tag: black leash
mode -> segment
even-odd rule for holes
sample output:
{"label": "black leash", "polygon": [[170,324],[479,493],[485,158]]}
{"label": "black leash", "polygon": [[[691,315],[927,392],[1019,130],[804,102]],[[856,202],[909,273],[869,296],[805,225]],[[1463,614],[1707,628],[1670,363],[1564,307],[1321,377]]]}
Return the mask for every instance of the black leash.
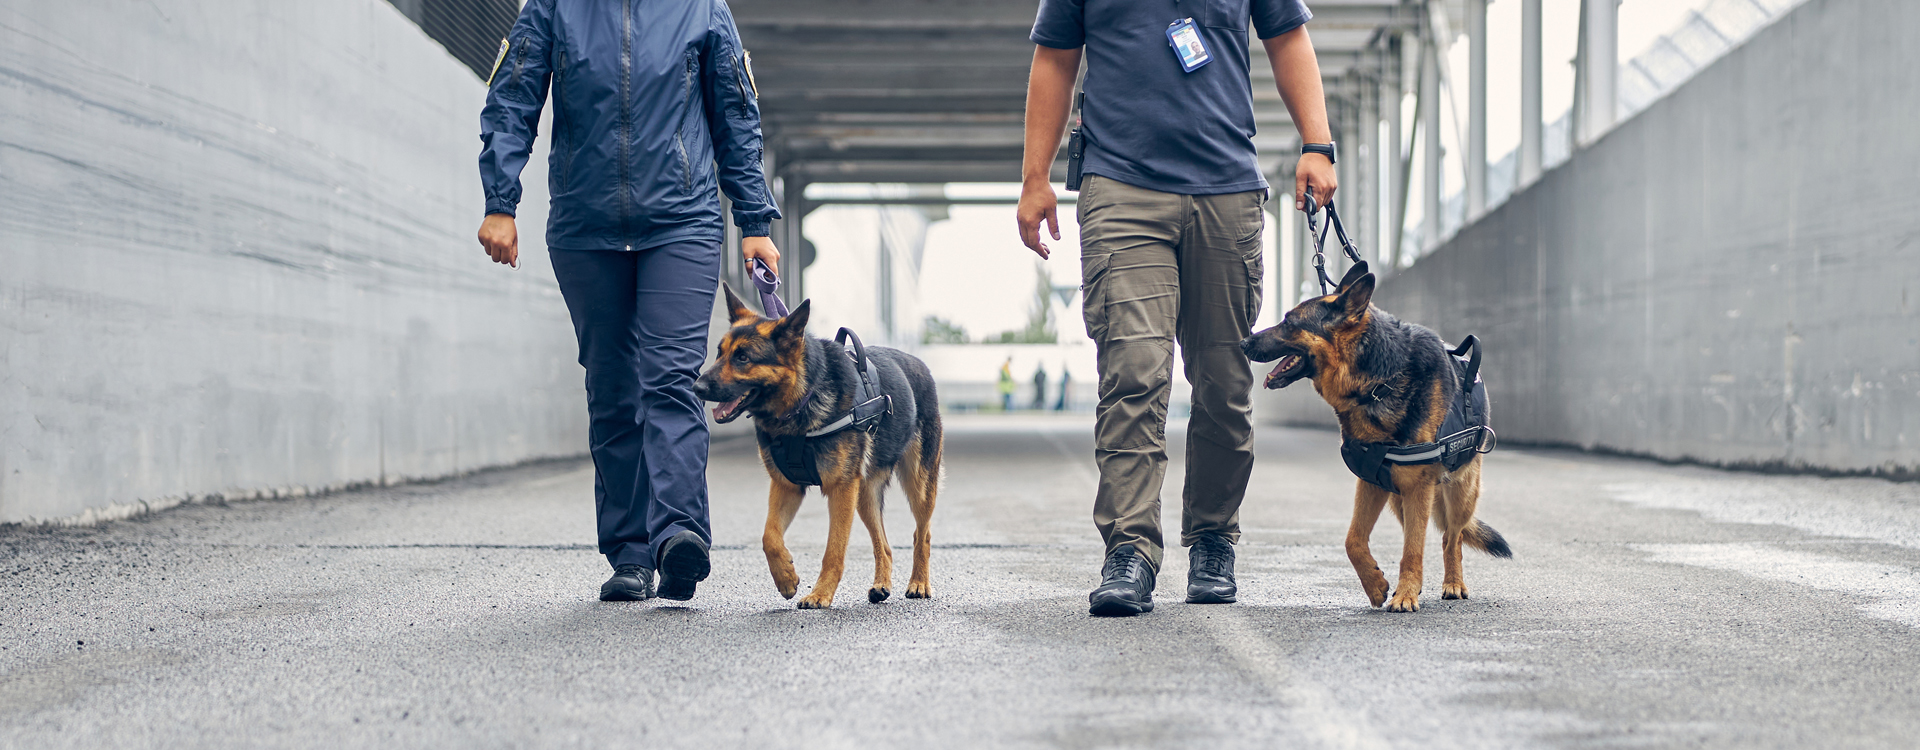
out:
{"label": "black leash", "polygon": [[1315,218],[1319,208],[1309,188],[1304,195],[1306,219],[1314,248],[1313,263],[1324,296],[1332,293],[1335,285],[1326,272],[1323,248],[1328,229],[1332,230],[1337,236],[1347,257],[1354,263],[1363,262],[1355,245],[1346,232],[1332,200],[1325,204],[1327,219],[1325,227],[1320,226]]}

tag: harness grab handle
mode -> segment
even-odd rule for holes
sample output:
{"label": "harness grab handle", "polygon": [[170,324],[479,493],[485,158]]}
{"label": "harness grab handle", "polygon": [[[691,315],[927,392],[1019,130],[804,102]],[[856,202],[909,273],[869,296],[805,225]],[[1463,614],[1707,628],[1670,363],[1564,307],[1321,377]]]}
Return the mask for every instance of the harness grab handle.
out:
{"label": "harness grab handle", "polygon": [[835,342],[844,348],[848,339],[851,339],[855,355],[857,373],[863,381],[867,379],[867,356],[860,338],[849,328],[843,327],[836,333]]}
{"label": "harness grab handle", "polygon": [[[1463,390],[1471,388],[1477,379],[1481,363],[1481,349],[1476,335],[1468,335],[1460,344],[1449,352],[1453,356],[1469,356],[1468,368],[1464,374],[1461,386]],[[1471,354],[1467,355],[1470,350]]]}

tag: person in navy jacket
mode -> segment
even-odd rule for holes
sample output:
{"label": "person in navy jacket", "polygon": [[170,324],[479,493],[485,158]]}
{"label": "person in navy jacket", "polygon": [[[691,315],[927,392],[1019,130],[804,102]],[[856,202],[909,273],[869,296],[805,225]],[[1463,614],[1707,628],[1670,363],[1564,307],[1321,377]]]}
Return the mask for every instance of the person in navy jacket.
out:
{"label": "person in navy jacket", "polygon": [[503,42],[482,113],[480,169],[487,205],[478,240],[495,262],[518,267],[516,211],[521,195],[519,176],[527,161],[546,99],[553,99],[547,239],[552,266],[571,315],[586,376],[600,551],[616,571],[601,589],[602,600],[643,600],[652,596],[657,568],[660,597],[687,600],[708,572],[707,422],[691,386],[703,361],[725,235],[718,190],[725,190],[742,236],[743,263],[757,257],[777,269],[779,253],[768,237],[770,221],[780,217],[763,172],[759,110],[750,68],[728,6],[721,0],[529,0]]}

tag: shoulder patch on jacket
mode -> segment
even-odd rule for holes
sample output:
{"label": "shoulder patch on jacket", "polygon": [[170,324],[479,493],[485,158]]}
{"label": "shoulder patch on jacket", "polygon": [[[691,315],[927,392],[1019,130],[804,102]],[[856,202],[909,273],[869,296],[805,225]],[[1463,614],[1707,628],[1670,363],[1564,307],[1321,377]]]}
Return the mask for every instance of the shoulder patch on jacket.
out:
{"label": "shoulder patch on jacket", "polygon": [[494,80],[508,53],[510,46],[508,39],[503,38],[500,44],[499,50],[487,80],[487,86],[491,87]]}
{"label": "shoulder patch on jacket", "polygon": [[754,78],[751,61],[751,53],[742,48],[742,66],[745,72],[748,84],[751,90],[753,96],[757,101],[760,96],[757,89],[757,83]]}

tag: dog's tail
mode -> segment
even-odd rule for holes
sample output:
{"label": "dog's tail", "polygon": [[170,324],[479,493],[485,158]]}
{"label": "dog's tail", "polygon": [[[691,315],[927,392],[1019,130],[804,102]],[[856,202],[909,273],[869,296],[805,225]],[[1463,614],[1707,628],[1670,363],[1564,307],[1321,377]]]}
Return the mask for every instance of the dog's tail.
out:
{"label": "dog's tail", "polygon": [[1509,544],[1499,532],[1483,521],[1476,520],[1474,526],[1466,530],[1462,537],[1462,541],[1469,546],[1498,558],[1511,559],[1513,554]]}

